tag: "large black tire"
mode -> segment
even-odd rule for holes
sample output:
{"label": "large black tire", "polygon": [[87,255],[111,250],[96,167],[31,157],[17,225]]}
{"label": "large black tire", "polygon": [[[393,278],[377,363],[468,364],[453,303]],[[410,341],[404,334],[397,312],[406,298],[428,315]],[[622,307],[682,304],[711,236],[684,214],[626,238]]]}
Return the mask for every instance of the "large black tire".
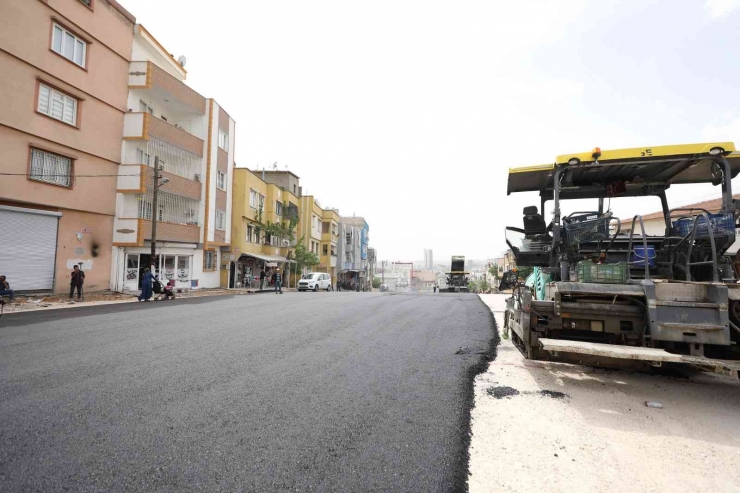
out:
{"label": "large black tire", "polygon": [[316,292],[318,292],[319,288],[317,283],[314,287],[313,291]]}

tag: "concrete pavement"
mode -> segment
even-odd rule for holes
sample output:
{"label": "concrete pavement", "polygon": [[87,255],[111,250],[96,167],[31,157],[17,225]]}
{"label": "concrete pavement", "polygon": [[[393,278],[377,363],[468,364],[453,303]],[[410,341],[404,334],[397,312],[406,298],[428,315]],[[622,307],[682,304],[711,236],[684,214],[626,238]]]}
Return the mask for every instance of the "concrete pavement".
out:
{"label": "concrete pavement", "polygon": [[397,295],[345,292],[199,298],[161,303],[114,305],[7,315],[0,320],[0,491],[463,491],[466,484],[470,409],[474,374],[482,368],[494,336],[491,313],[475,295]]}

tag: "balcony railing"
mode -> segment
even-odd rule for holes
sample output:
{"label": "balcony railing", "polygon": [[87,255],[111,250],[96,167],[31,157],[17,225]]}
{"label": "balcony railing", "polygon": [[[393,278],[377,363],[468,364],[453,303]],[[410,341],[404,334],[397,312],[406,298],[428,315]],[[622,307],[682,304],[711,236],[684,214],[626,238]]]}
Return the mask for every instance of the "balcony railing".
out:
{"label": "balcony railing", "polygon": [[[200,226],[200,202],[186,197],[164,192],[160,189],[157,202],[158,213],[157,220],[169,223],[193,226]],[[146,219],[150,220],[152,217],[152,194],[150,189],[145,193],[124,195],[123,218],[133,218]]]}
{"label": "balcony railing", "polygon": [[198,138],[179,127],[170,124],[147,113],[135,113],[126,113],[124,117],[124,140],[130,140],[137,141],[141,140],[148,141],[152,139],[170,144],[189,153],[201,158],[204,154],[204,141]]}
{"label": "balcony railing", "polygon": [[204,97],[170,74],[153,63],[148,61],[134,61],[130,63],[129,78],[129,89],[154,90],[159,94],[164,93],[168,95],[170,100],[176,105],[178,110],[205,115],[206,101]]}

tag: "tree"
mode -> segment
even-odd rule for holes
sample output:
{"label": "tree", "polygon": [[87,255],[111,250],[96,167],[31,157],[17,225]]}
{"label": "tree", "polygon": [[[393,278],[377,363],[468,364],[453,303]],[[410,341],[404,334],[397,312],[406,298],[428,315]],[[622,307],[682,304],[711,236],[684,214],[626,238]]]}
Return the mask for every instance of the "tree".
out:
{"label": "tree", "polygon": [[292,259],[296,262],[292,264],[294,273],[301,273],[304,267],[312,268],[320,263],[319,259],[316,254],[306,249],[304,241],[304,236],[298,242],[292,254]]}
{"label": "tree", "polygon": [[374,277],[372,281],[372,286],[374,289],[378,289],[380,286],[382,282],[381,278],[377,277]]}
{"label": "tree", "polygon": [[521,278],[526,281],[526,280],[533,271],[533,267],[527,266],[517,266],[516,270],[517,274],[517,277]]}
{"label": "tree", "polygon": [[480,279],[477,286],[478,290],[478,292],[483,293],[487,292],[490,288],[490,287],[486,280],[484,279]]}
{"label": "tree", "polygon": [[498,278],[499,276],[499,266],[496,264],[489,264],[488,268],[488,272],[494,280]]}
{"label": "tree", "polygon": [[477,292],[478,287],[475,281],[469,281],[468,284],[468,288],[469,292],[473,293]]}

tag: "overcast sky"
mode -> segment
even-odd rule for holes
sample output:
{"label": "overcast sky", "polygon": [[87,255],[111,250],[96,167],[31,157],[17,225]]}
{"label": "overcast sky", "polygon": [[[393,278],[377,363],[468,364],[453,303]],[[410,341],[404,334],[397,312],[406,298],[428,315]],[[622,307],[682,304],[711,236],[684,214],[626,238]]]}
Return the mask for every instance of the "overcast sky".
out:
{"label": "overcast sky", "polygon": [[[673,0],[451,1],[417,0],[328,1],[236,0],[213,2],[189,0],[118,0],[175,56],[187,56],[188,84],[205,96],[215,98],[236,121],[237,166],[253,168],[277,164],[299,175],[304,191],[315,195],[323,206],[338,207],[342,215],[364,215],[370,227],[371,242],[383,260],[419,260],[425,248],[433,248],[437,263],[457,254],[479,259],[496,257],[506,248],[502,229],[507,225],[521,226],[521,207],[540,203],[536,193],[505,196],[508,167],[553,162],[556,155],[587,150],[740,139],[740,62],[740,0]],[[672,206],[720,196],[716,187],[683,187],[672,188],[668,198]],[[620,201],[619,216],[655,211],[658,200]]]}

